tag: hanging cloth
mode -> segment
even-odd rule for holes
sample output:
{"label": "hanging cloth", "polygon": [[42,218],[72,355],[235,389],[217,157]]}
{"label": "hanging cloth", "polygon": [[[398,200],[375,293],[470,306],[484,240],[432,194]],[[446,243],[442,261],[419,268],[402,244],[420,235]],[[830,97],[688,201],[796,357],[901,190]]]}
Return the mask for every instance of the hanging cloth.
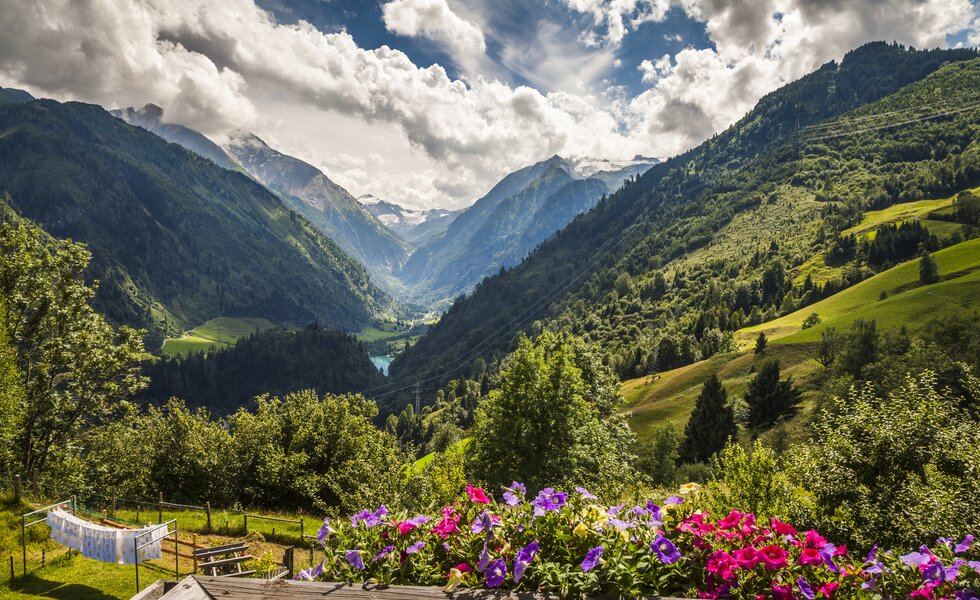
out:
{"label": "hanging cloth", "polygon": [[[141,564],[145,561],[158,559],[162,557],[161,541],[171,533],[168,527],[152,526],[139,529],[124,530],[106,527],[88,522],[59,508],[47,512],[46,521],[51,530],[51,540],[78,551],[85,557],[104,562],[123,564],[133,564],[138,560]],[[136,537],[140,535],[139,544],[145,546],[136,553]],[[151,535],[142,535],[151,531]]]}

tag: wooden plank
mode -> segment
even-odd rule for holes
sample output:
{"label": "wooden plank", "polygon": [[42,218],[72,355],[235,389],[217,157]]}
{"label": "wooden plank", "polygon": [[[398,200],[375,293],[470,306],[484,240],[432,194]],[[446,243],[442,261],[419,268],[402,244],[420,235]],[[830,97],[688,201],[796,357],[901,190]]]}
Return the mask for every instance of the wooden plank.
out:
{"label": "wooden plank", "polygon": [[[561,598],[558,594],[551,594],[524,592],[511,592],[499,590],[459,590],[453,593],[446,593],[435,587],[393,586],[387,587],[352,585],[341,583],[325,583],[283,580],[242,579],[198,576],[197,581],[211,597],[226,600],[284,600],[288,599],[307,600],[328,598],[332,600],[386,600],[398,598],[421,600],[435,599],[448,600],[548,600]],[[658,597],[648,596],[650,600]],[[663,598],[659,600],[678,600]]]}
{"label": "wooden plank", "polygon": [[[161,597],[161,600],[214,600],[193,576],[189,576],[179,582],[169,591]],[[130,600],[136,600],[137,596]]]}
{"label": "wooden plank", "polygon": [[246,544],[242,543],[235,543],[222,546],[204,548],[193,552],[199,559],[222,554],[229,554],[242,551],[246,551],[248,548]]}
{"label": "wooden plank", "polygon": [[200,563],[199,564],[199,568],[212,568],[222,566],[239,564],[255,558],[250,555],[243,555],[230,558]]}

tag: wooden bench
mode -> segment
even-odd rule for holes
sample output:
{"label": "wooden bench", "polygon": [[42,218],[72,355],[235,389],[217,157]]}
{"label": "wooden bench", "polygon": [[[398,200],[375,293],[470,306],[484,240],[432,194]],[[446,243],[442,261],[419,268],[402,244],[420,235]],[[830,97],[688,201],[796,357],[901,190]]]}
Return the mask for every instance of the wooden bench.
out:
{"label": "wooden bench", "polygon": [[[242,564],[254,558],[248,551],[247,545],[243,543],[234,543],[210,548],[194,550],[193,555],[198,562],[198,570],[207,575],[221,577],[244,577],[254,574],[255,570],[246,570],[242,568]],[[219,569],[223,570],[230,567],[230,572],[219,573]]]}

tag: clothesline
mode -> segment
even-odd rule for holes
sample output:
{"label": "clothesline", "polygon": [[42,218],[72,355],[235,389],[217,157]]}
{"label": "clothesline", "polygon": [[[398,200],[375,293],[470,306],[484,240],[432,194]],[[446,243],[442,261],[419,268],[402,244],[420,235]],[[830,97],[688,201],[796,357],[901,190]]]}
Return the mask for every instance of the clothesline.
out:
{"label": "clothesline", "polygon": [[[78,551],[84,556],[104,562],[120,564],[133,564],[137,561],[141,562],[162,558],[161,540],[170,534],[169,528],[157,525],[138,529],[119,529],[101,526],[82,519],[60,508],[48,511],[46,521],[51,530],[51,539],[61,544]],[[137,552],[136,541],[138,536],[141,547]]]}

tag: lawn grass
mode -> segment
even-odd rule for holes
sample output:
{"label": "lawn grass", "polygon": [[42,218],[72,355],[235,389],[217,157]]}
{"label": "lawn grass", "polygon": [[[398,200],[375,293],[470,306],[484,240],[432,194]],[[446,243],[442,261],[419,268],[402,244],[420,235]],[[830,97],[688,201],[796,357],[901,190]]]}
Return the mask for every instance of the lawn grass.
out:
{"label": "lawn grass", "polygon": [[231,346],[239,339],[259,330],[274,328],[275,324],[265,318],[242,318],[220,317],[211,320],[185,333],[179,338],[170,338],[165,341],[161,351],[165,355],[171,356],[178,355],[184,356],[191,352],[200,352],[205,354],[213,349],[218,349]]}
{"label": "lawn grass", "polygon": [[[945,311],[975,310],[980,302],[975,274],[980,268],[980,239],[973,239],[933,253],[944,281],[939,284],[919,288],[918,259],[907,261],[809,306],[769,322],[739,330],[735,335],[743,346],[751,344],[761,330],[772,340],[787,338],[785,342],[799,342],[819,340],[821,331],[830,326],[844,327],[857,318],[876,318],[880,327],[905,325],[914,330]],[[802,332],[802,323],[811,313],[817,313],[823,322],[817,326]],[[887,300],[880,300],[883,292]]]}
{"label": "lawn grass", "polygon": [[[69,557],[67,549],[48,539],[49,531],[42,523],[28,529],[28,575],[23,577],[20,535],[20,515],[37,507],[16,502],[9,496],[0,496],[0,557],[3,563],[0,570],[0,599],[17,600],[40,597],[87,600],[127,599],[135,594],[135,567],[101,562],[85,558],[73,551]],[[280,560],[287,544],[296,547],[296,568],[311,567],[309,543],[299,541],[299,525],[261,520],[249,516],[248,536],[242,535],[242,512],[213,510],[213,526],[220,530],[206,535],[207,520],[204,512],[189,510],[163,511],[162,520],[177,519],[182,553],[190,553],[183,545],[193,543],[205,547],[221,545],[235,541],[246,541],[250,553],[257,558],[269,553],[276,560]],[[140,568],[141,588],[158,579],[174,579],[174,556],[166,553],[162,559],[148,562]],[[118,521],[136,522],[136,509],[128,507],[115,512],[112,517]],[[314,534],[321,523],[321,518],[307,515],[304,519],[306,535]],[[140,512],[140,523],[157,523],[158,511],[145,509]],[[180,576],[192,573],[194,566],[192,560],[180,558]],[[9,556],[15,557],[15,578],[11,585],[9,578]],[[278,514],[271,511],[261,511],[262,515],[296,519],[300,515]],[[94,506],[96,513],[80,512],[80,516],[97,521],[99,508]],[[42,548],[46,558],[46,566],[41,568]],[[322,559],[322,553],[313,552],[314,560]]]}

